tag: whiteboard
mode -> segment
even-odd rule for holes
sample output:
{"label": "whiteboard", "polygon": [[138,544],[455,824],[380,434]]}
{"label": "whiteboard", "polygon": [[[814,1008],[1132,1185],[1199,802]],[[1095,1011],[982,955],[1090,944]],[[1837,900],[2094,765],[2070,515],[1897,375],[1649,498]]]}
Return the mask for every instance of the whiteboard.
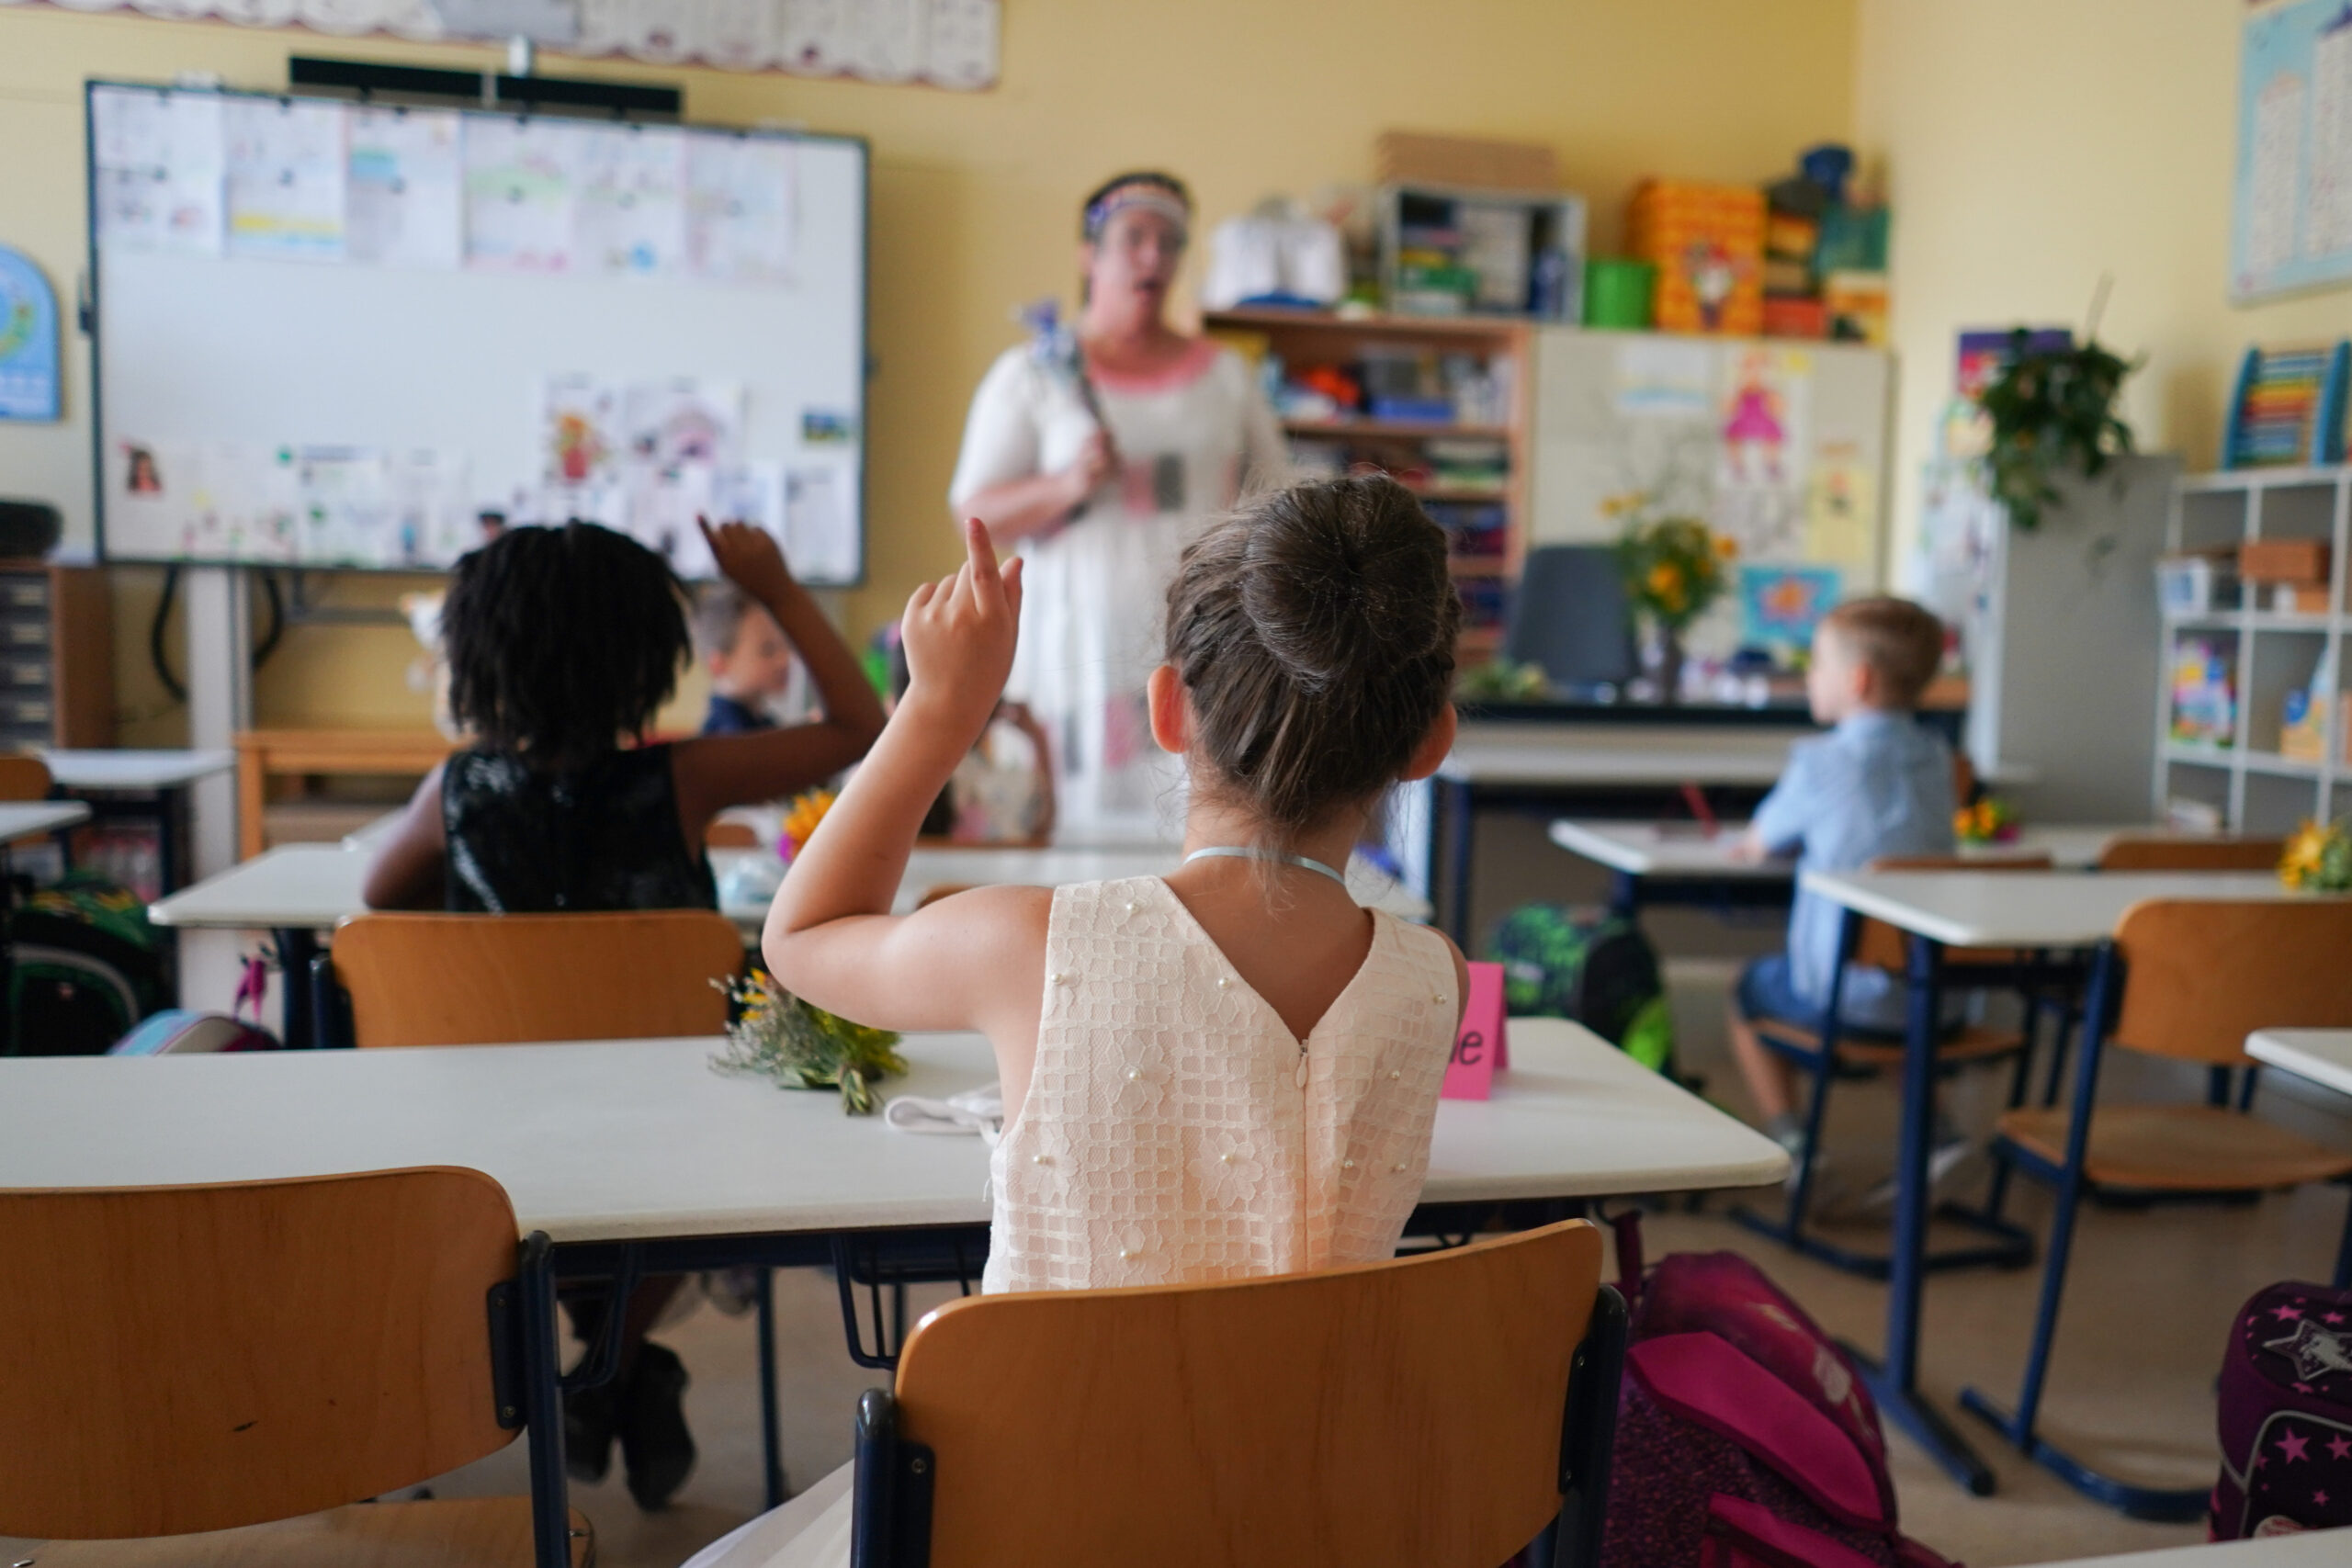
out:
{"label": "whiteboard", "polygon": [[[684,576],[709,574],[692,521],[696,513],[745,517],[775,530],[804,581],[855,583],[863,573],[867,148],[856,139],[406,110],[453,126],[469,150],[530,144],[543,187],[509,204],[493,171],[463,161],[451,181],[408,175],[405,219],[387,220],[360,153],[389,110],[339,102],[92,84],[91,232],[100,552],[107,558],[425,570],[447,565],[497,526],[582,517],[625,529],[665,552]],[[756,233],[737,217],[690,229],[684,211],[705,197],[660,172],[684,160],[729,168],[763,169]]]}

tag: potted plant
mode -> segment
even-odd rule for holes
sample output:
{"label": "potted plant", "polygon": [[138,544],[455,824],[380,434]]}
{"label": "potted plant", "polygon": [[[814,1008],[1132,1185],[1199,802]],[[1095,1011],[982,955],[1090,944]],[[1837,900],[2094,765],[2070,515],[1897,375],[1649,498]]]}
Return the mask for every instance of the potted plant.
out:
{"label": "potted plant", "polygon": [[1684,658],[1683,633],[1724,592],[1736,550],[1736,541],[1713,532],[1703,521],[1685,515],[1652,516],[1650,496],[1638,492],[1603,502],[1604,513],[1624,519],[1616,552],[1629,600],[1656,633],[1659,656],[1657,677],[1660,701],[1671,704],[1679,699]]}
{"label": "potted plant", "polygon": [[1992,428],[1986,462],[1991,495],[2004,504],[2014,525],[2028,532],[2038,527],[2044,507],[2062,500],[2052,477],[2071,466],[2088,477],[2098,477],[2111,457],[2134,451],[2133,432],[2113,411],[2123,382],[2141,362],[2123,360],[2096,340],[2097,308],[2085,343],[2062,348],[2030,348],[2030,333],[2021,327],[2013,333],[2009,359],[1978,398]]}

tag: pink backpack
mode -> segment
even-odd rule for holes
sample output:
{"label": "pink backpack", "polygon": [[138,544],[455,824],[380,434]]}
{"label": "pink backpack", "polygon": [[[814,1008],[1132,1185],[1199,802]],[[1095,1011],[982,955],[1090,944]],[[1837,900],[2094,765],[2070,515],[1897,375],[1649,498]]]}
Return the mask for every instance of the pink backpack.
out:
{"label": "pink backpack", "polygon": [[1901,1534],[1877,1412],[1851,1362],[1806,1314],[1747,1260],[1731,1253],[1670,1255],[1643,1281],[1621,1397],[1601,1568],[1953,1568],[1937,1554]]}
{"label": "pink backpack", "polygon": [[2232,1329],[2219,1383],[2219,1425],[2223,1465],[2211,1504],[2210,1534],[2216,1540],[2242,1539],[2352,1526],[2352,1292],[2291,1281],[2267,1287],[2242,1306]]}

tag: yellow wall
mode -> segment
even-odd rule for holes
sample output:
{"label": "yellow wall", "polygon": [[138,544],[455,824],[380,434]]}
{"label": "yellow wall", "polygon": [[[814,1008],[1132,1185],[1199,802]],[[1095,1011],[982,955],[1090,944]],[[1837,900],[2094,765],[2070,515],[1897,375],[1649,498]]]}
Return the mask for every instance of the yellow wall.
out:
{"label": "yellow wall", "polygon": [[1856,106],[1858,141],[1869,160],[1883,164],[1894,209],[1894,343],[1900,357],[1894,560],[1916,527],[1919,466],[1931,453],[1934,421],[1950,394],[1956,333],[1963,327],[2081,323],[2101,274],[2115,279],[2099,335],[2122,353],[2145,353],[2147,365],[2128,385],[2125,412],[2144,448],[2180,450],[2193,470],[2213,468],[2232,375],[2245,345],[2352,332],[2352,297],[2340,289],[2241,310],[2228,304],[2226,280],[2242,0],[1860,0]]}
{"label": "yellow wall", "polygon": [[[1206,226],[1272,192],[1368,176],[1375,134],[1399,127],[1542,141],[1557,149],[1567,182],[1593,201],[1596,241],[1613,243],[1623,197],[1646,173],[1751,182],[1779,172],[1801,145],[1845,135],[1851,122],[1856,30],[1852,0],[1007,0],[1000,86],[980,95],[547,58],[548,71],[680,81],[690,118],[729,124],[776,118],[870,138],[874,147],[872,344],[880,363],[870,404],[872,584],[850,597],[850,624],[860,632],[893,615],[914,582],[955,560],[943,500],[967,398],[988,361],[1014,339],[1012,307],[1070,283],[1077,197],[1121,166],[1166,165],[1193,183]],[[282,86],[288,53],[314,52],[478,64],[491,52],[10,7],[0,13],[0,240],[26,247],[69,293],[84,243],[79,84],[86,74],[159,79],[183,68],[219,71],[232,86]],[[401,677],[415,649],[403,630],[298,627],[256,682],[261,720],[282,724],[416,724],[426,709]],[[74,419],[61,428],[0,430],[0,491],[57,496],[86,528],[88,427],[81,355],[69,345]],[[158,705],[143,648],[153,578],[140,576],[119,604],[123,705],[136,715]],[[390,587],[351,580],[334,592],[348,602],[381,601]],[[141,737],[169,734],[168,715],[142,724]]]}

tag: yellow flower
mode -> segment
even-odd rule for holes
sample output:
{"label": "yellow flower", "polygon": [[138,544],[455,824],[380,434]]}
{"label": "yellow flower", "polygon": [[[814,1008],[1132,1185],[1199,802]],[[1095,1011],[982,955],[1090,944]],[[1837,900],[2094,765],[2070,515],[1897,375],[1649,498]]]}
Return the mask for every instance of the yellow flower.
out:
{"label": "yellow flower", "polygon": [[1671,562],[1661,562],[1653,567],[1647,577],[1647,585],[1651,592],[1661,596],[1679,595],[1682,587],[1683,581],[1680,570]]}
{"label": "yellow flower", "polygon": [[2316,822],[2306,820],[2288,842],[2278,868],[2280,878],[2290,888],[2301,889],[2315,886],[2322,874],[2324,859],[2334,830]]}
{"label": "yellow flower", "polygon": [[1736,540],[1727,536],[1716,536],[1713,542],[1715,554],[1724,559],[1734,558],[1738,555],[1739,547]]}
{"label": "yellow flower", "polygon": [[831,791],[819,789],[808,792],[795,798],[782,824],[781,832],[796,850],[804,846],[823,818],[835,798]]}

